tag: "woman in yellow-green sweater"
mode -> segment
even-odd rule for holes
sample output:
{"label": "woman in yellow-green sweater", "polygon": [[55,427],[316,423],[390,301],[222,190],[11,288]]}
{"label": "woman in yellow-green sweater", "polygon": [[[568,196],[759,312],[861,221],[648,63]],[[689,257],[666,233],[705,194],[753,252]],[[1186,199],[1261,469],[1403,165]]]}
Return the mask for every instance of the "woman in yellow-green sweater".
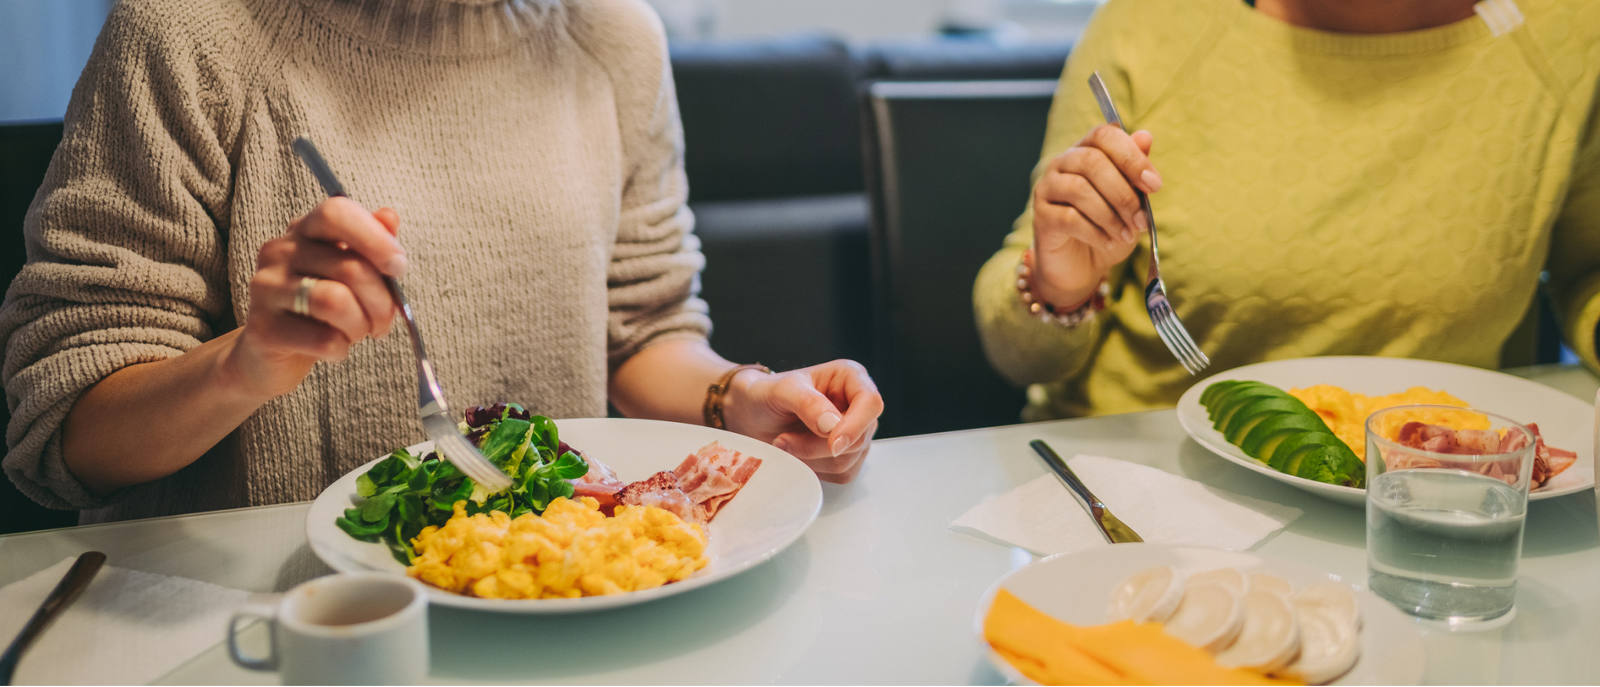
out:
{"label": "woman in yellow-green sweater", "polygon": [[[1492,368],[1530,302],[1544,269],[1569,342],[1589,367],[1596,367],[1596,329],[1600,319],[1600,124],[1595,102],[1600,73],[1600,1],[1545,0],[1258,0],[1112,0],[1099,10],[1067,63],[1052,109],[1031,203],[975,281],[975,313],[986,350],[994,366],[1016,383],[1031,385],[1026,419],[1123,412],[1171,405],[1193,380],[1158,340],[1142,302],[1149,247],[1132,187],[1149,192],[1159,228],[1162,276],[1182,320],[1218,369],[1272,359],[1331,354],[1404,355]],[[1097,70],[1106,81],[1132,134],[1106,127],[1085,82]],[[1093,312],[1102,281],[1105,308],[1076,325],[1031,316],[1018,297],[1024,288],[1059,312]],[[1026,252],[1033,271],[1019,286],[1016,269]]]}

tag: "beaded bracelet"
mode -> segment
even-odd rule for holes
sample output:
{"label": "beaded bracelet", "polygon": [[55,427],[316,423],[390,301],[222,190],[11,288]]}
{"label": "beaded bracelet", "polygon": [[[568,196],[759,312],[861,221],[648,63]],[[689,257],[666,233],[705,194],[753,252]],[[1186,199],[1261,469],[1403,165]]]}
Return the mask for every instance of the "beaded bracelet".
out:
{"label": "beaded bracelet", "polygon": [[1063,311],[1035,296],[1032,291],[1033,256],[1030,248],[1024,252],[1016,269],[1017,277],[1016,285],[1021,302],[1027,311],[1042,321],[1049,322],[1065,327],[1076,327],[1094,318],[1097,313],[1105,308],[1110,286],[1102,279],[1093,294],[1081,304],[1071,309]]}

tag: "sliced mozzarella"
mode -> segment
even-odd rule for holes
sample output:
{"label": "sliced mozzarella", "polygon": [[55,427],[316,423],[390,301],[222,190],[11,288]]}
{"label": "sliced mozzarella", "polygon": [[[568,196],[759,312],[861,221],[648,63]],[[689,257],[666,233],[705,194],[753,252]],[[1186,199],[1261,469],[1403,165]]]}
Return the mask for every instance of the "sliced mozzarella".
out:
{"label": "sliced mozzarella", "polygon": [[1237,638],[1217,655],[1217,661],[1226,667],[1247,668],[1267,672],[1283,668],[1293,660],[1300,649],[1300,638],[1294,611],[1285,597],[1267,589],[1253,588],[1243,598],[1243,623]]}
{"label": "sliced mozzarella", "polygon": [[1252,592],[1258,590],[1266,591],[1288,599],[1292,594],[1292,586],[1287,580],[1267,573],[1255,572],[1248,575],[1249,588]]}
{"label": "sliced mozzarella", "polygon": [[1294,604],[1300,633],[1300,652],[1298,658],[1280,674],[1311,684],[1324,684],[1338,678],[1353,667],[1359,656],[1359,630],[1339,611],[1313,603],[1301,603],[1297,600]]}
{"label": "sliced mozzarella", "polygon": [[1167,633],[1192,645],[1214,653],[1232,642],[1239,633],[1243,620],[1241,597],[1228,588],[1217,584],[1198,584],[1191,581],[1185,588],[1182,597],[1173,615],[1166,621],[1164,628]]}
{"label": "sliced mozzarella", "polygon": [[1183,586],[1182,581],[1171,566],[1163,565],[1140,571],[1119,583],[1112,593],[1107,613],[1111,622],[1129,619],[1140,622],[1162,622],[1172,615],[1182,597]]}
{"label": "sliced mozzarella", "polygon": [[1242,596],[1246,593],[1249,584],[1245,575],[1235,568],[1219,568],[1190,576],[1190,584],[1216,584],[1228,589],[1238,596]]}
{"label": "sliced mozzarella", "polygon": [[1299,607],[1316,607],[1321,608],[1332,614],[1334,618],[1346,623],[1357,630],[1362,626],[1355,594],[1348,585],[1331,581],[1319,581],[1308,585],[1293,597],[1294,604]]}

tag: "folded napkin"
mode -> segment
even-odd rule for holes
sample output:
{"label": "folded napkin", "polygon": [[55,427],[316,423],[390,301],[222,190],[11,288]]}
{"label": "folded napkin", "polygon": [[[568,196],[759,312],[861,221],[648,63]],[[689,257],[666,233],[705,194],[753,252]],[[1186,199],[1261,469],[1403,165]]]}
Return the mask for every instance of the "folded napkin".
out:
{"label": "folded napkin", "polygon": [[[1202,546],[1234,550],[1246,549],[1300,517],[1302,510],[1246,496],[1218,491],[1194,481],[1155,468],[1100,456],[1077,455],[1067,461],[1070,467],[1113,514],[1141,535],[1145,542]],[[1085,510],[1054,474],[1047,474],[1003,494],[990,496],[954,521],[950,528],[1043,555],[1080,550],[1107,543]]]}
{"label": "folded napkin", "polygon": [[[17,684],[145,684],[157,678],[225,638],[227,618],[248,597],[249,593],[194,580],[106,566],[102,567],[83,594],[47,628],[20,661],[13,681]],[[8,642],[19,632],[76,559],[70,558],[0,589],[0,642]]]}

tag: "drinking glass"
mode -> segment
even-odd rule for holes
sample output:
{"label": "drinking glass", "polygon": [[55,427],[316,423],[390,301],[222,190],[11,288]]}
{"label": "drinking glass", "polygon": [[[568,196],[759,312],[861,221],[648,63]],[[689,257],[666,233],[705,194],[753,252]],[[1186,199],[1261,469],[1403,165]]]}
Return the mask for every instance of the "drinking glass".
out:
{"label": "drinking glass", "polygon": [[1454,624],[1488,620],[1503,616],[1513,609],[1531,473],[1535,457],[1535,436],[1523,425],[1493,413],[1449,406],[1405,405],[1374,412],[1366,421],[1367,512],[1365,516],[1370,590],[1412,615]]}

